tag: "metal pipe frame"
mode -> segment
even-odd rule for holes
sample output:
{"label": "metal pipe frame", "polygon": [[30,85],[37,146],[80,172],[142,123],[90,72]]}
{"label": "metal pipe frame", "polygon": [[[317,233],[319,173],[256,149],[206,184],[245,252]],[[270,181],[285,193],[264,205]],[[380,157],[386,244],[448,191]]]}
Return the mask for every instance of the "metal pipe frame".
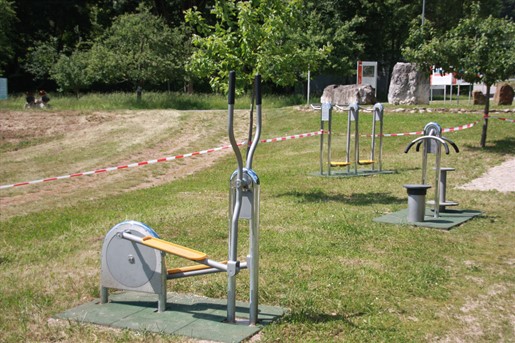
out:
{"label": "metal pipe frame", "polygon": [[[382,171],[382,164],[383,142],[383,128],[384,110],[384,106],[380,103],[376,103],[373,108],[374,124],[373,129],[372,158],[370,159],[374,160],[375,142],[375,123],[379,117],[379,144],[378,159],[379,171]],[[373,170],[376,167],[374,163],[372,166]]]}
{"label": "metal pipe frame", "polygon": [[[236,275],[240,268],[240,263],[237,259],[238,225],[238,221],[240,218],[243,201],[244,191],[251,206],[249,222],[250,227],[249,234],[249,253],[247,257],[246,265],[250,272],[250,292],[249,325],[256,325],[258,318],[258,292],[259,246],[258,242],[259,220],[259,180],[256,174],[251,169],[254,153],[260,138],[262,123],[262,114],[261,75],[256,75],[254,84],[256,97],[256,110],[257,114],[255,135],[246,162],[246,168],[242,167],[241,155],[234,139],[232,110],[229,110],[229,136],[232,137],[231,144],[237,157],[238,168],[231,178],[230,195],[230,206],[229,211],[231,219],[229,231],[229,259],[227,265],[228,270],[227,323],[236,323],[235,313],[236,311]],[[249,193],[253,199],[248,198]],[[233,184],[233,177],[236,177]]]}
{"label": "metal pipe frame", "polygon": [[427,155],[432,149],[430,145],[432,140],[436,142],[435,153],[436,157],[435,166],[435,183],[434,190],[435,194],[434,207],[434,212],[433,217],[438,219],[439,215],[439,204],[440,196],[439,192],[440,176],[441,148],[442,146],[445,148],[446,154],[449,154],[449,148],[446,140],[432,134],[439,131],[432,130],[432,128],[429,132],[431,135],[420,137],[414,140],[409,144],[405,150],[405,154],[410,150],[413,145],[417,144],[417,151],[420,144],[417,143],[423,142],[424,146],[423,154],[422,169],[422,184],[426,184],[427,162]]}
{"label": "metal pipe frame", "polygon": [[[359,161],[359,107],[357,103],[354,103],[349,106],[348,119],[348,128],[350,131],[351,118],[354,118],[355,123],[354,136],[355,136],[354,143],[354,160],[355,158],[354,167],[354,173],[357,174],[357,170]],[[348,155],[350,150],[350,132],[348,135],[348,140],[347,144],[348,150]],[[349,162],[349,160],[346,161]]]}

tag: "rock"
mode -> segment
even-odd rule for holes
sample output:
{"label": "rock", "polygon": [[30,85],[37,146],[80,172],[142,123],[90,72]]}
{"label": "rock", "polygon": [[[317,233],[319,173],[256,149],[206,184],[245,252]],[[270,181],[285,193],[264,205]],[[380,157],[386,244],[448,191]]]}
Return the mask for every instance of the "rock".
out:
{"label": "rock", "polygon": [[388,102],[395,105],[402,104],[407,104],[411,105],[416,104],[429,104],[430,85],[428,76],[422,72],[418,71],[415,64],[407,63],[396,63],[393,70],[388,95]]}
{"label": "rock", "polygon": [[473,105],[484,105],[486,102],[486,98],[484,94],[480,91],[473,91],[472,94],[473,101]]}
{"label": "rock", "polygon": [[494,103],[497,105],[512,105],[514,96],[514,92],[513,87],[512,87],[507,83],[501,83],[503,84],[498,84],[496,87],[496,91],[494,97]]}
{"label": "rock", "polygon": [[375,91],[373,87],[369,85],[329,85],[324,89],[323,94],[321,98],[321,103],[329,103],[339,105],[348,105],[353,103],[364,104],[374,104],[377,102],[375,96]]}

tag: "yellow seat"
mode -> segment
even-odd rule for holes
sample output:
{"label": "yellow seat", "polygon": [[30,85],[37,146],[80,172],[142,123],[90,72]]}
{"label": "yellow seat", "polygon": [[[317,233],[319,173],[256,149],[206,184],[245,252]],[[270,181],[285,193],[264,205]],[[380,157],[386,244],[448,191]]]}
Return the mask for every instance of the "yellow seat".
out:
{"label": "yellow seat", "polygon": [[359,160],[358,164],[361,165],[367,165],[375,163],[375,161],[373,160]]}
{"label": "yellow seat", "polygon": [[184,258],[194,261],[198,261],[206,259],[208,257],[207,254],[176,244],[163,240],[151,236],[143,237],[143,244],[150,247]]}
{"label": "yellow seat", "polygon": [[351,165],[351,162],[339,161],[341,162],[330,162],[330,166],[333,167],[342,167]]}

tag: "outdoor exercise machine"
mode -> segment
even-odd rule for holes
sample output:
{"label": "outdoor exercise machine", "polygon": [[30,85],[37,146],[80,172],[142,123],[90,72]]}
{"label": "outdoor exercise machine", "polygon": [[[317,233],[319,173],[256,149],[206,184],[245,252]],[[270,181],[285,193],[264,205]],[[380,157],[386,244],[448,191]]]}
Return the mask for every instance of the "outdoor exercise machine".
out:
{"label": "outdoor exercise machine", "polygon": [[[333,105],[329,103],[324,103],[320,106],[311,106],[315,109],[321,109],[321,123],[320,148],[320,175],[324,175],[324,166],[327,162],[327,175],[331,176],[331,168],[343,167],[347,167],[347,174],[351,174],[351,166],[353,166],[353,174],[358,175],[358,165],[371,165],[369,172],[382,172],[382,155],[383,133],[383,114],[384,110],[382,104],[378,103],[371,109],[362,109],[373,113],[372,120],[371,146],[370,159],[360,159],[359,126],[359,107],[357,103],[351,104],[348,108],[337,105],[333,107],[343,111],[348,110],[347,121],[346,146],[345,153],[345,161],[339,161],[333,160],[332,152],[333,118],[332,109]],[[325,122],[327,122],[327,153],[326,157],[327,161],[324,161],[324,130]],[[354,161],[351,160],[352,122],[354,122]],[[379,134],[376,134],[377,124],[379,121]],[[376,138],[379,137],[379,144],[376,146]]]}
{"label": "outdoor exercise machine", "polygon": [[[256,131],[248,152],[245,167],[234,133],[235,72],[231,71],[229,75],[228,118],[228,131],[229,139],[237,161],[237,168],[230,177],[228,253],[228,261],[221,262],[210,259],[206,253],[160,239],[155,231],[141,222],[125,221],[114,226],[107,234],[103,242],[101,264],[101,303],[108,303],[109,288],[158,294],[158,312],[166,311],[167,291],[167,280],[223,272],[227,273],[227,323],[236,323],[236,277],[241,269],[248,269],[250,276],[250,299],[248,325],[255,326],[258,320],[259,215],[260,183],[258,176],[252,169],[252,162],[261,132],[262,115],[261,110],[261,76],[257,75],[254,83],[256,98]],[[245,261],[238,261],[238,236],[240,219],[249,219],[249,250]],[[191,266],[167,269],[164,259],[167,253],[197,263]]]}
{"label": "outdoor exercise machine", "polygon": [[433,204],[433,217],[438,219],[440,211],[444,211],[446,206],[454,206],[459,204],[455,202],[446,201],[445,197],[446,189],[446,175],[447,171],[455,170],[452,168],[440,168],[442,147],[444,148],[446,154],[450,153],[449,145],[451,145],[458,154],[459,150],[457,145],[450,140],[442,136],[442,129],[440,125],[434,122],[429,122],[424,128],[422,137],[419,137],[409,143],[404,152],[407,153],[412,147],[416,145],[416,152],[420,151],[420,147],[423,146],[422,167],[422,177],[421,184],[408,184],[404,185],[408,193],[408,222],[420,222],[424,221],[425,211],[425,197],[427,190],[432,187],[427,182],[427,172],[428,154],[435,154],[435,166],[434,201],[430,204]]}

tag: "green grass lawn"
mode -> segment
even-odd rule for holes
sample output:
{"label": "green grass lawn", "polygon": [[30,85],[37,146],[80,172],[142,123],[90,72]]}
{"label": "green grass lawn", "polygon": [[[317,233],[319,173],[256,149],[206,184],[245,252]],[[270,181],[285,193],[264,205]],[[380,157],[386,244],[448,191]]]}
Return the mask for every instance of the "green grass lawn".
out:
{"label": "green grass lawn", "polygon": [[[395,174],[338,179],[309,176],[319,168],[319,139],[315,137],[258,145],[253,166],[261,181],[260,252],[260,303],[288,308],[288,314],[278,322],[264,328],[260,339],[265,342],[363,342],[514,341],[515,291],[515,220],[513,216],[514,193],[462,190],[455,187],[478,177],[491,167],[515,156],[515,124],[491,119],[486,149],[479,148],[481,126],[444,135],[460,146],[461,152],[442,156],[442,166],[457,168],[449,175],[447,198],[461,203],[459,208],[483,211],[483,215],[449,231],[390,225],[373,222],[374,218],[407,207],[407,197],[402,184],[420,182],[422,153],[402,153],[413,137],[384,137],[383,169],[395,170]],[[206,252],[215,259],[226,259],[228,180],[236,166],[232,155],[220,159],[212,166],[194,174],[163,185],[90,200],[86,197],[70,205],[63,204],[28,214],[9,217],[0,222],[0,342],[74,341],[131,342],[178,342],[186,339],[143,332],[119,331],[74,323],[58,324],[48,320],[55,314],[99,297],[100,254],[103,237],[113,225],[127,219],[142,221],[157,231],[162,238]],[[315,131],[320,127],[319,114],[291,107],[265,108],[262,139]],[[482,119],[477,114],[425,113],[385,113],[384,133],[419,131],[430,121],[436,121],[445,129]],[[219,298],[226,297],[226,275],[216,274],[170,282],[168,290]],[[342,132],[333,139],[334,154],[344,154],[344,119],[335,118],[333,130]],[[248,300],[248,274],[244,271],[239,274],[238,300]],[[247,227],[241,224],[241,258],[245,255]],[[370,131],[368,120],[363,118],[362,132]],[[370,140],[362,138],[363,155]],[[181,263],[170,257],[169,266]],[[184,116],[195,116],[197,112],[189,111]],[[45,192],[44,184],[37,191]]]}

